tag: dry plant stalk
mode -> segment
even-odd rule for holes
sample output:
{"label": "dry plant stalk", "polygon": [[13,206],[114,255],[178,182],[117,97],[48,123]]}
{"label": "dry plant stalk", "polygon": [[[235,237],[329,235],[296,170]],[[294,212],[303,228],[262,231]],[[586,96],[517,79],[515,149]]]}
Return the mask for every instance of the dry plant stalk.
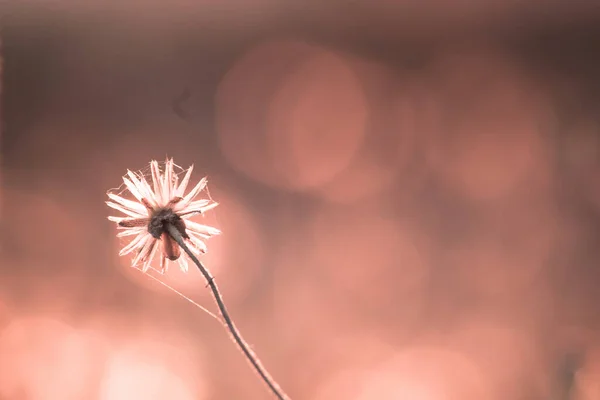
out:
{"label": "dry plant stalk", "polygon": [[148,271],[158,252],[160,259],[160,273],[166,273],[170,262],[177,262],[182,271],[187,272],[188,264],[186,257],[181,255],[181,248],[198,268],[208,283],[218,307],[224,324],[230,333],[233,340],[274,395],[281,400],[290,400],[265,368],[239,332],[228,312],[220,292],[210,272],[199,260],[198,255],[207,251],[206,240],[221,233],[218,229],[191,221],[192,216],[205,213],[219,204],[209,199],[196,199],[206,188],[208,179],[204,178],[186,194],[193,167],[188,168],[180,182],[172,159],[167,159],[162,172],[157,161],[152,161],[150,165],[151,185],[142,172],[136,173],[128,170],[123,179],[124,184],[136,201],[125,198],[122,194],[110,190],[107,194],[110,200],[106,202],[108,206],[121,212],[124,216],[108,216],[109,220],[115,222],[119,231],[117,237],[134,237],[120,252],[120,256],[136,252],[131,265],[137,268],[140,264],[142,272]]}

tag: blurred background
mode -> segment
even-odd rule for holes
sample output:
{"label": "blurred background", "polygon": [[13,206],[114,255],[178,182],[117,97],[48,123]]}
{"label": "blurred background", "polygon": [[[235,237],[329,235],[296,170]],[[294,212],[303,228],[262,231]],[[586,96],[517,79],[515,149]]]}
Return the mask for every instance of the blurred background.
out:
{"label": "blurred background", "polygon": [[[0,150],[0,400],[145,400],[268,399],[268,393],[218,322],[120,259],[115,226],[107,221],[106,190],[119,186],[126,169],[144,169],[150,160],[172,156],[182,168],[195,164],[194,181],[208,175],[210,196],[221,204],[204,221],[222,230],[203,259],[213,272],[240,330],[284,389],[294,400],[477,400],[600,400],[600,269],[600,4],[596,1],[309,1],[170,1],[43,1],[1,2],[2,99]],[[160,279],[214,311],[213,301],[198,270],[183,274],[174,267]]]}

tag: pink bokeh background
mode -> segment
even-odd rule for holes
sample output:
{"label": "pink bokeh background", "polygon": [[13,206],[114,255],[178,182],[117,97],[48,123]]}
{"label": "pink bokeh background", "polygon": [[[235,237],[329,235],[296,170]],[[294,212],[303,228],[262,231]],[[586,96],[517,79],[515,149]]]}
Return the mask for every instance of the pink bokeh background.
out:
{"label": "pink bokeh background", "polygon": [[[150,160],[172,156],[180,166],[195,165],[194,179],[209,176],[210,195],[221,204],[205,220],[224,232],[210,241],[204,261],[214,274],[240,330],[275,378],[294,400],[452,400],[554,399],[563,389],[562,359],[572,352],[583,355],[570,384],[578,399],[600,399],[600,354],[597,283],[600,147],[597,101],[581,94],[599,82],[535,61],[476,32],[477,24],[508,8],[492,2],[467,2],[431,13],[414,6],[415,22],[395,31],[388,19],[400,11],[389,2],[355,3],[371,14],[341,14],[337,28],[344,33],[356,18],[385,50],[366,51],[352,41],[321,39],[310,32],[335,32],[331,10],[322,9],[295,34],[280,31],[273,14],[263,26],[248,4],[237,3],[238,13],[211,23],[201,16],[197,27],[173,10],[161,18],[159,5],[149,3],[145,18],[133,22],[134,5],[111,5],[95,20],[96,6],[63,5],[89,14],[90,27],[66,15],[42,22],[17,6],[14,12],[26,22],[9,25],[3,49],[3,129],[1,142],[0,400],[267,399],[269,394],[217,321],[129,265],[130,258],[118,258],[119,242],[104,203],[106,190],[118,186],[126,169],[144,169]],[[174,268],[158,278],[215,313],[211,295],[197,269],[185,274]],[[170,104],[185,86],[193,93],[183,104],[190,117],[178,118]],[[380,33],[406,32],[409,44],[393,46],[377,35],[378,17]],[[547,21],[586,14],[574,6],[572,11],[554,8]],[[100,29],[106,15],[115,15],[115,30]],[[475,33],[453,36],[461,21]],[[261,10],[282,8],[262,1]],[[430,46],[431,37],[449,37]],[[187,3],[179,0],[174,10],[183,10]],[[202,37],[205,26],[216,38]],[[514,11],[516,22],[528,16]]]}

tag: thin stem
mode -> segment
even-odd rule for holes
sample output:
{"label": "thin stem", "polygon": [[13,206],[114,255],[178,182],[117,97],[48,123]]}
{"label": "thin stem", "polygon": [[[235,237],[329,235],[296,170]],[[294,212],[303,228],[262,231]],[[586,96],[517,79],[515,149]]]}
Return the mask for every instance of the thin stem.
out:
{"label": "thin stem", "polygon": [[207,281],[227,328],[231,334],[235,342],[239,347],[253,367],[275,396],[280,400],[290,400],[277,383],[262,364],[256,354],[252,351],[247,343],[242,337],[229,314],[225,305],[221,294],[211,274],[208,270],[198,259],[185,243],[181,234],[172,224],[165,224],[169,234],[193,261]]}

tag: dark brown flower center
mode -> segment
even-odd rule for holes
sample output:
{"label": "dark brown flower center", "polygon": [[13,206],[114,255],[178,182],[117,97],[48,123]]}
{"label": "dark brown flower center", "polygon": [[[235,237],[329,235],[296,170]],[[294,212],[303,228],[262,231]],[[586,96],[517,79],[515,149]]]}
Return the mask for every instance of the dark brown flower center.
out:
{"label": "dark brown flower center", "polygon": [[163,232],[168,234],[167,229],[168,224],[169,224],[176,228],[182,236],[184,238],[189,238],[186,232],[186,228],[184,220],[170,208],[160,208],[153,211],[150,217],[150,220],[148,224],[148,231],[155,239],[160,239]]}

